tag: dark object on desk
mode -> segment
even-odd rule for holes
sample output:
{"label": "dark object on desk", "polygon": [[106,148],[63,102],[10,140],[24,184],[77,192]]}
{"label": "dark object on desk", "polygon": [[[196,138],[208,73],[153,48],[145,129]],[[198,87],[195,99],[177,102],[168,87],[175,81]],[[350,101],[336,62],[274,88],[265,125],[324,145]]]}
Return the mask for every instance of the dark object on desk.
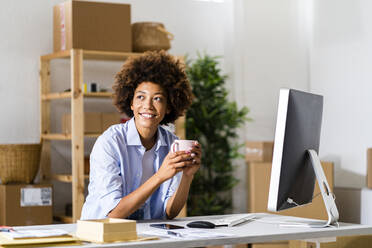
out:
{"label": "dark object on desk", "polygon": [[185,227],[171,224],[150,224],[150,227],[160,228],[163,229],[168,229],[166,230],[173,229],[182,229]]}
{"label": "dark object on desk", "polygon": [[187,227],[194,228],[207,228],[212,229],[210,228],[214,228],[217,226],[213,223],[208,221],[192,221],[187,224]]}
{"label": "dark object on desk", "polygon": [[0,232],[7,232],[14,231],[12,227],[8,226],[0,226]]}

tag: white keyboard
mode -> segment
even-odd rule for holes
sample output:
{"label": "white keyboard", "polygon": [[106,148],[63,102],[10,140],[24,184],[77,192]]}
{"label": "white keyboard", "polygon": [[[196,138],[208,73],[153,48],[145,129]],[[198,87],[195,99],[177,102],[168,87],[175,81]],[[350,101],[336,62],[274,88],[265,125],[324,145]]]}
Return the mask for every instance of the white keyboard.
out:
{"label": "white keyboard", "polygon": [[219,219],[213,220],[213,223],[216,225],[225,225],[231,227],[231,226],[235,226],[242,223],[252,220],[256,217],[254,214],[236,214],[229,216]]}

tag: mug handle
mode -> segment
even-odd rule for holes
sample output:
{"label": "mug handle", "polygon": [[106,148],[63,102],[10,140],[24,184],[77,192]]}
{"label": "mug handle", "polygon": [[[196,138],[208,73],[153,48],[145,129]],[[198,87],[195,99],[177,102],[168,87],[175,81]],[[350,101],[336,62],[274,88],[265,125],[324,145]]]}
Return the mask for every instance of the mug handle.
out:
{"label": "mug handle", "polygon": [[169,40],[173,40],[174,39],[174,35],[166,30],[165,28],[158,26],[157,28],[159,31],[164,33],[168,35],[168,38]]}
{"label": "mug handle", "polygon": [[176,142],[174,142],[171,146],[171,150],[173,153],[176,152],[176,145],[177,147],[177,151],[179,148],[179,144]]}

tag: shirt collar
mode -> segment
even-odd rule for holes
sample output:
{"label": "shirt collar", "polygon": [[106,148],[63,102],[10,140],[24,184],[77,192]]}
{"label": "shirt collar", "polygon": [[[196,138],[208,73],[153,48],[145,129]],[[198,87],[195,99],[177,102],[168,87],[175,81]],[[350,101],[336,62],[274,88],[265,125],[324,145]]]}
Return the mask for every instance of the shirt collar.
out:
{"label": "shirt collar", "polygon": [[[134,117],[128,121],[127,144],[131,146],[142,146],[142,145],[138,131],[135,124]],[[155,148],[156,152],[160,147],[161,146],[167,146],[164,135],[164,130],[159,124],[157,132],[157,139],[155,143],[156,149]]]}

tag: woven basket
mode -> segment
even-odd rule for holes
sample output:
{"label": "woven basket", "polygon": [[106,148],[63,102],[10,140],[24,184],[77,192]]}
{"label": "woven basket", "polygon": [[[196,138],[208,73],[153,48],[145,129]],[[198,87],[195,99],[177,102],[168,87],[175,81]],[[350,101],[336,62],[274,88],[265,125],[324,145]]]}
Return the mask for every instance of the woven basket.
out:
{"label": "woven basket", "polygon": [[34,179],[38,170],[40,161],[41,148],[41,144],[9,144],[5,145],[0,145],[0,178],[2,184],[17,182],[18,183],[31,183]]}
{"label": "woven basket", "polygon": [[168,50],[171,46],[170,41],[174,38],[172,34],[167,31],[162,23],[154,22],[138,22],[132,24],[132,36],[133,52],[140,52],[162,50]]}

